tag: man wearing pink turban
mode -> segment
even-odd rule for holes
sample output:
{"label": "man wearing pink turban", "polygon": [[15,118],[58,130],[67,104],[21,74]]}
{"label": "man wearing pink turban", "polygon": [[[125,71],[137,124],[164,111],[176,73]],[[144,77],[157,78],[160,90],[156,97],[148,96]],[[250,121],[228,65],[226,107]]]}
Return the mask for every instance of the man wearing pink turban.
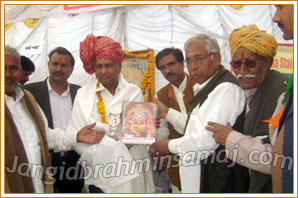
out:
{"label": "man wearing pink turban", "polygon": [[[103,130],[108,134],[109,128],[108,122],[110,115],[120,115],[122,112],[122,105],[123,101],[128,101],[143,102],[143,96],[139,87],[126,81],[121,74],[121,63],[124,59],[124,52],[119,43],[106,36],[95,36],[90,34],[86,38],[80,45],[80,55],[85,71],[89,74],[95,73],[96,80],[79,89],[74,104],[72,118],[68,127],[69,131],[74,131],[81,126],[91,121],[96,122],[96,128]],[[74,148],[81,156],[82,165],[85,169],[85,183],[89,185],[90,192],[100,192],[100,190],[106,193],[152,193],[155,191],[151,169],[145,169],[145,166],[132,166],[136,160],[150,159],[148,151],[144,145],[126,146],[120,141],[116,141],[106,134],[99,144],[91,146],[84,144],[77,144]]]}

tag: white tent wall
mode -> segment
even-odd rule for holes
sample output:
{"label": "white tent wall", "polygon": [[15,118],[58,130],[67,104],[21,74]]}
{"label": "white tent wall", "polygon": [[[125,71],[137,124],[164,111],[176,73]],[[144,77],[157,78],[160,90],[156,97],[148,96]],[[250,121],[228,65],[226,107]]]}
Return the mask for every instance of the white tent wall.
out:
{"label": "white tent wall", "polygon": [[[94,75],[88,75],[84,70],[79,55],[79,43],[89,34],[109,36],[122,44],[123,48],[129,51],[148,49],[153,49],[155,54],[164,48],[169,47],[177,47],[183,49],[184,42],[190,37],[198,33],[206,33],[216,38],[221,48],[222,60],[222,64],[229,69],[230,55],[230,51],[228,43],[228,37],[232,30],[243,25],[256,24],[260,29],[265,30],[276,38],[279,43],[292,43],[292,41],[286,41],[282,38],[282,34],[276,24],[271,21],[276,7],[272,5],[248,5],[240,9],[233,8],[229,5],[191,5],[187,6],[171,5],[130,5],[99,10],[94,9],[84,10],[77,15],[71,15],[60,10],[62,5],[50,10],[50,6],[42,5],[28,5],[24,7],[11,7],[5,10],[6,23],[10,22],[14,22],[13,26],[5,32],[5,44],[15,47],[20,51],[28,43],[40,42],[43,43],[43,48],[40,54],[23,54],[30,58],[36,66],[36,70],[30,77],[30,82],[40,81],[45,79],[48,75],[47,62],[48,60],[47,55],[49,51],[58,46],[62,46],[68,49],[74,56],[76,61],[74,70],[69,81],[77,84],[84,85],[91,80],[95,79]],[[21,17],[32,17],[33,13],[25,13],[32,9],[39,10],[39,17],[42,17],[37,27],[31,29],[24,25]],[[156,91],[164,86],[167,82],[158,70],[155,70],[155,79]],[[19,14],[12,14],[13,10]]]}

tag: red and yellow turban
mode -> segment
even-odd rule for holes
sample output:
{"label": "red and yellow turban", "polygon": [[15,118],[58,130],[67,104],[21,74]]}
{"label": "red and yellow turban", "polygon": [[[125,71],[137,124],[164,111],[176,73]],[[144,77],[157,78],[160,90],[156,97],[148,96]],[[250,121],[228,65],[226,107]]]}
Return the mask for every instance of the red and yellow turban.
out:
{"label": "red and yellow turban", "polygon": [[253,53],[257,54],[264,57],[274,57],[276,53],[277,49],[277,43],[274,37],[264,31],[257,29],[259,28],[255,25],[251,25],[247,26],[243,26],[234,30],[233,31],[230,35],[229,40],[232,57],[238,48],[242,47],[248,50]]}
{"label": "red and yellow turban", "polygon": [[95,72],[93,66],[94,57],[95,57],[115,62],[122,62],[124,59],[124,55],[125,55],[120,44],[112,39],[108,37],[104,36],[95,36],[91,34],[89,34],[85,39],[84,41],[80,43],[80,57],[83,63],[83,67],[87,73],[92,74]]}

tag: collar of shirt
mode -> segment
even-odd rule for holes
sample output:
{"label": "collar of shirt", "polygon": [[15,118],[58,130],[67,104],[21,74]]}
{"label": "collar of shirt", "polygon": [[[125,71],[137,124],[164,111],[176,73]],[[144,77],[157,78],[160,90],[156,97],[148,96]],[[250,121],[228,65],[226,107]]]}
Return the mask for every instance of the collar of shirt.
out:
{"label": "collar of shirt", "polygon": [[[15,91],[16,95],[16,98],[15,103],[19,102],[22,98],[24,95],[24,94],[21,88],[17,86],[14,91]],[[5,100],[12,100],[13,102],[13,97],[9,96],[5,94]]]}
{"label": "collar of shirt", "polygon": [[244,90],[246,97],[247,101],[246,99],[246,115],[250,110],[249,104],[255,93],[257,89],[257,87],[255,88]]}
{"label": "collar of shirt", "polygon": [[[48,92],[51,93],[51,92],[57,95],[58,95],[52,88],[49,82],[49,78],[47,78],[47,80]],[[69,94],[70,92],[70,87],[68,83],[67,82],[67,87],[66,92],[65,90],[61,96],[65,96]]]}
{"label": "collar of shirt", "polygon": [[[120,90],[124,88],[125,84],[124,79],[122,75],[123,74],[119,74],[119,78],[117,87],[115,91],[115,94],[119,92]],[[95,92],[100,91],[108,92],[109,94],[109,91],[100,83],[99,87],[96,87]],[[97,81],[96,82],[97,84]]]}
{"label": "collar of shirt", "polygon": [[250,89],[243,90],[245,91],[245,94],[247,99],[247,103],[249,103],[255,93],[257,89],[257,87]]}
{"label": "collar of shirt", "polygon": [[196,95],[201,89],[205,87],[208,83],[215,75],[218,71],[216,71],[210,78],[203,83],[202,84],[196,83],[193,87],[194,95]]}
{"label": "collar of shirt", "polygon": [[184,79],[179,86],[180,87],[177,87],[171,83],[172,89],[173,87],[174,92],[181,93],[183,93],[186,87],[187,83],[187,79],[186,74],[184,78]]}

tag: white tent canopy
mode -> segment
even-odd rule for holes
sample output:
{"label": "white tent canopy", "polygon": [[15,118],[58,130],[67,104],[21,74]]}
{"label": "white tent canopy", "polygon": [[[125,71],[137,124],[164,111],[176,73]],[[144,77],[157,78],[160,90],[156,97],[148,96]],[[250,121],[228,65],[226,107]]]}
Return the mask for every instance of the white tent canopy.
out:
{"label": "white tent canopy", "polygon": [[[16,48],[21,52],[21,54],[29,57],[34,63],[36,67],[36,71],[30,76],[30,82],[40,81],[45,79],[48,76],[47,61],[47,56],[50,50],[58,46],[62,46],[68,49],[75,57],[75,69],[69,80],[73,83],[84,85],[95,77],[88,74],[83,70],[82,63],[79,57],[79,43],[84,40],[87,35],[91,33],[95,35],[106,35],[120,42],[125,50],[135,51],[135,50],[153,49],[155,54],[166,47],[177,47],[183,49],[183,45],[188,38],[198,33],[206,33],[216,38],[218,40],[221,48],[222,64],[229,69],[230,56],[230,50],[228,45],[228,37],[232,30],[243,25],[256,24],[260,29],[264,30],[276,37],[278,43],[292,43],[292,41],[286,41],[282,38],[282,34],[276,24],[271,21],[276,8],[273,5],[247,5],[238,10],[229,5],[188,5],[188,6],[180,6],[180,5],[101,5],[101,6],[91,6],[92,7],[65,10],[63,5],[5,5],[5,24],[13,23],[13,25],[5,32],[5,44]],[[24,48],[30,44],[38,43],[42,48],[40,51],[33,54],[22,54]],[[155,85],[157,91],[167,83],[159,71],[155,70]],[[22,20],[27,18],[42,18],[34,29],[27,27]]]}

